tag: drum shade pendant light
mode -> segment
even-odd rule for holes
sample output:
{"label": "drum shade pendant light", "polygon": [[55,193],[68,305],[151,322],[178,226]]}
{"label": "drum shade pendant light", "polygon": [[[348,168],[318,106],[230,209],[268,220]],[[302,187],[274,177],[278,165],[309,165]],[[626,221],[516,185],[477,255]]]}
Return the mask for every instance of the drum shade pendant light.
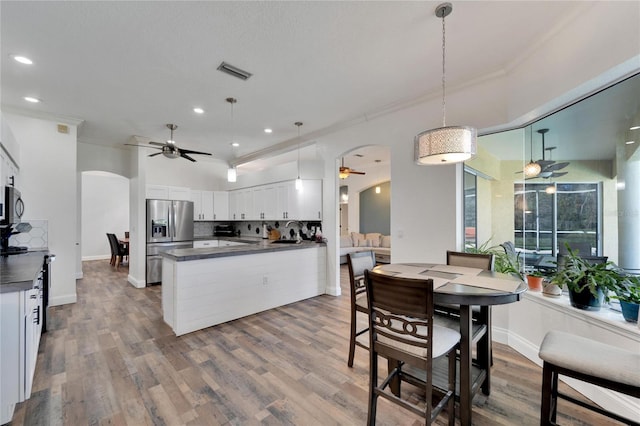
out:
{"label": "drum shade pendant light", "polygon": [[476,128],[465,126],[446,126],[446,116],[445,89],[446,85],[445,70],[445,19],[452,11],[452,3],[443,3],[436,8],[435,15],[442,19],[442,109],[443,123],[442,127],[425,131],[415,136],[415,160],[418,165],[426,165],[449,164],[465,161],[472,158],[476,155],[477,132]]}
{"label": "drum shade pendant light", "polygon": [[[231,117],[232,131],[231,146],[234,147],[234,105],[238,100],[234,98],[230,97],[225,100],[230,104],[231,108]],[[227,172],[227,182],[237,182],[237,172],[235,166],[230,165]]]}
{"label": "drum shade pendant light", "polygon": [[297,163],[298,173],[297,178],[295,181],[295,189],[299,191],[302,190],[303,184],[302,186],[302,181],[300,177],[300,127],[304,124],[301,122],[295,122],[294,124],[297,126],[298,130],[298,136]]}

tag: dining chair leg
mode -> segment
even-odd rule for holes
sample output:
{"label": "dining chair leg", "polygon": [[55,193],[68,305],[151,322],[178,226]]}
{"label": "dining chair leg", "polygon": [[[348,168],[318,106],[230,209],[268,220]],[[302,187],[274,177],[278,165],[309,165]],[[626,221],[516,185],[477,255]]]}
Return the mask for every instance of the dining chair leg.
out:
{"label": "dining chair leg", "polygon": [[557,376],[546,362],[543,365],[543,374],[541,404],[541,411],[540,426],[546,426],[551,425],[555,420],[555,415],[552,416],[552,411],[556,411],[552,407],[556,401],[553,395],[554,380],[557,387]]}
{"label": "dining chair leg", "polygon": [[349,348],[348,363],[348,367],[352,367],[353,365],[355,349],[356,343],[355,345],[356,337],[356,311],[352,308],[351,315],[350,338]]}
{"label": "dining chair leg", "polygon": [[368,415],[367,424],[370,426],[375,426],[376,420],[377,392],[376,394],[375,389],[377,385],[378,379],[377,375],[378,369],[378,361],[377,356],[370,356],[369,393]]}
{"label": "dining chair leg", "polygon": [[448,390],[454,392],[448,402],[448,408],[449,426],[455,426],[455,400],[456,378],[456,370],[457,360],[454,352],[448,356],[449,362],[449,368],[448,375],[449,379]]}
{"label": "dining chair leg", "polygon": [[492,359],[491,312],[491,306],[481,306],[481,321],[486,325],[487,329],[485,334],[478,343],[477,348],[478,353],[477,355],[479,364],[486,372],[486,377],[482,384],[481,390],[484,395],[490,395],[490,383]]}

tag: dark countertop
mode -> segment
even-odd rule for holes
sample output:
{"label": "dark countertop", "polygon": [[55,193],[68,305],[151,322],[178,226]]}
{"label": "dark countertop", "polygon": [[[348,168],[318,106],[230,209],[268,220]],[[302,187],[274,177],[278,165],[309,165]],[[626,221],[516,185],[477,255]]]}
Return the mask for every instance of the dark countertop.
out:
{"label": "dark countertop", "polygon": [[0,256],[0,293],[28,290],[33,287],[33,280],[36,278],[37,274],[42,268],[45,255],[49,253],[48,250],[39,250],[5,256]]}
{"label": "dark countertop", "polygon": [[306,240],[299,244],[273,244],[272,240],[250,237],[241,237],[237,238],[227,237],[213,237],[209,239],[216,239],[246,243],[245,245],[233,246],[214,248],[197,248],[177,249],[166,251],[159,253],[163,256],[178,262],[214,258],[273,252],[306,249],[326,246],[326,243],[317,243]]}

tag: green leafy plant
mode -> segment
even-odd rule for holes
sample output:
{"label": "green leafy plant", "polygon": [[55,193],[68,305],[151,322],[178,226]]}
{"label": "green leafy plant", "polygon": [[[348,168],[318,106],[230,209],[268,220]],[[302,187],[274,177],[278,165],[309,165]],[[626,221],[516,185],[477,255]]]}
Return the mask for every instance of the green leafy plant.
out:
{"label": "green leafy plant", "polygon": [[598,297],[598,290],[604,292],[605,300],[609,300],[609,291],[615,291],[621,283],[628,277],[619,270],[614,268],[613,262],[596,263],[592,263],[582,258],[572,250],[567,243],[568,255],[565,256],[566,259],[564,265],[557,270],[553,276],[551,282],[560,286],[566,285],[568,289],[577,293],[581,293],[587,288],[594,297]]}
{"label": "green leafy plant", "polygon": [[466,252],[482,254],[494,254],[494,270],[497,272],[515,275],[524,281],[523,266],[519,253],[516,256],[508,255],[501,245],[494,246],[490,246],[491,238],[478,247],[474,248],[467,248]]}
{"label": "green leafy plant", "polygon": [[626,276],[624,280],[618,283],[615,289],[614,288],[615,295],[611,296],[611,298],[630,303],[640,304],[640,277],[636,276]]}

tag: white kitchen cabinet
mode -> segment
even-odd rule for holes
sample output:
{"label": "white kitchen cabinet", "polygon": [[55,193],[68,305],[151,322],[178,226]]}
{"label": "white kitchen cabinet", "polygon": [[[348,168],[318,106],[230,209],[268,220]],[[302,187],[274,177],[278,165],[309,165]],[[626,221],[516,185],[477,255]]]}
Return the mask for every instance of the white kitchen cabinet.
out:
{"label": "white kitchen cabinet", "polygon": [[249,188],[247,189],[242,189],[230,191],[229,196],[230,215],[229,220],[253,220],[253,190]]}
{"label": "white kitchen cabinet", "polygon": [[0,344],[0,425],[11,421],[16,403],[24,401],[30,397],[35,369],[42,326],[43,308],[42,289],[35,287],[29,290],[0,293]]}
{"label": "white kitchen cabinet", "polygon": [[194,221],[210,221],[214,220],[214,196],[212,191],[191,190],[190,193],[191,200],[194,204]]}
{"label": "white kitchen cabinet", "polygon": [[295,219],[304,220],[322,220],[322,184],[321,180],[303,180],[303,186],[301,190],[296,192],[297,209],[298,215]]}
{"label": "white kitchen cabinet", "polygon": [[165,200],[169,199],[169,189],[167,186],[148,184],[146,187],[146,198],[149,199],[165,199]]}
{"label": "white kitchen cabinet", "polygon": [[247,243],[238,242],[234,241],[223,240],[219,240],[219,247],[223,247],[238,246],[247,245]]}
{"label": "white kitchen cabinet", "polygon": [[226,191],[213,191],[213,220],[229,220],[229,193]]}
{"label": "white kitchen cabinet", "polygon": [[191,199],[190,192],[191,192],[190,188],[182,187],[169,186],[168,188],[169,194],[169,199],[174,200],[179,200],[190,201]]}
{"label": "white kitchen cabinet", "polygon": [[297,219],[297,196],[294,181],[287,181],[275,184],[276,196],[276,219],[280,220]]}
{"label": "white kitchen cabinet", "polygon": [[263,220],[274,220],[278,219],[277,215],[276,194],[276,185],[263,185],[253,188],[253,209],[254,213],[253,215],[254,219]]}
{"label": "white kitchen cabinet", "polygon": [[146,184],[146,198],[149,199],[181,200],[191,201],[191,192],[190,188],[173,186],[162,185],[152,184]]}
{"label": "white kitchen cabinet", "polygon": [[193,242],[193,248],[214,248],[219,247],[219,241],[217,240],[197,240]]}

